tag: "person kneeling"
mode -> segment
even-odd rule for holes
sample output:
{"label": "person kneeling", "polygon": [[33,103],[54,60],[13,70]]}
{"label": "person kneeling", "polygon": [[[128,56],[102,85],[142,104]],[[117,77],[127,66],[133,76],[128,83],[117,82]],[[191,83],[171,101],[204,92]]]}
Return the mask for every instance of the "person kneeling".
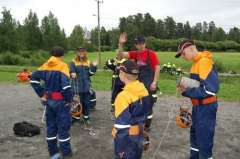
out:
{"label": "person kneeling", "polygon": [[121,66],[119,67],[120,71],[119,75],[121,80],[125,85],[124,89],[118,95],[114,103],[115,105],[115,118],[116,118],[113,130],[112,129],[112,134],[114,138],[114,159],[140,159],[142,155],[143,145],[143,137],[145,115],[144,110],[142,103],[142,99],[148,96],[148,92],[143,83],[142,83],[137,80],[139,72],[139,70],[137,65],[134,61],[128,60],[123,62]]}

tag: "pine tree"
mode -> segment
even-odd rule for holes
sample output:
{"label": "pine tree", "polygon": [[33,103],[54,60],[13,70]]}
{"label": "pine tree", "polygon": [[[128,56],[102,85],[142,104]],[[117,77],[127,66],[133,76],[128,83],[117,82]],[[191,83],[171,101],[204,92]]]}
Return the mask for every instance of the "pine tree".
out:
{"label": "pine tree", "polygon": [[76,25],[73,30],[71,34],[70,33],[69,41],[69,45],[70,49],[74,49],[83,45],[84,41],[84,33],[83,29],[80,25]]}
{"label": "pine tree", "polygon": [[24,36],[26,47],[26,49],[30,50],[34,50],[41,49],[42,45],[42,35],[41,31],[39,27],[39,21],[37,15],[30,10],[28,17],[25,19],[23,28],[24,32]]}
{"label": "pine tree", "polygon": [[14,52],[18,52],[19,50],[17,38],[17,29],[16,31],[17,26],[15,21],[12,17],[12,16],[9,9],[8,11],[6,8],[3,8],[2,15],[2,19],[0,21],[0,52],[9,51]]}

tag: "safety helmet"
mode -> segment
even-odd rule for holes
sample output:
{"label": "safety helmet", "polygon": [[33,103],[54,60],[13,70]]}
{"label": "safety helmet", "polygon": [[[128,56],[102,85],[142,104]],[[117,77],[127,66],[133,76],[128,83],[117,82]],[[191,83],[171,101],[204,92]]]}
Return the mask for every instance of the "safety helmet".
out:
{"label": "safety helmet", "polygon": [[183,70],[179,67],[178,69],[177,67],[177,71],[179,71],[179,72]]}
{"label": "safety helmet", "polygon": [[76,97],[75,95],[73,102],[71,104],[71,112],[72,118],[79,119],[80,119],[80,118],[82,111],[82,106],[80,102],[79,97]]}
{"label": "safety helmet", "polygon": [[187,128],[191,127],[192,123],[192,115],[188,110],[188,108],[181,108],[180,106],[180,113],[176,118],[176,124],[181,128]]}

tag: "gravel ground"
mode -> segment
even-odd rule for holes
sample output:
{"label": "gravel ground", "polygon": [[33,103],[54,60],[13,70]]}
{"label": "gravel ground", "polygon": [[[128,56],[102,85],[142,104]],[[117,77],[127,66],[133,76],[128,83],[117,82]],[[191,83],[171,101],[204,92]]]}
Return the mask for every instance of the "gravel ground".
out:
{"label": "gravel ground", "polygon": [[[45,125],[41,123],[41,118],[43,109],[37,97],[29,85],[20,85],[0,84],[0,91],[0,159],[46,159],[48,156],[45,138]],[[150,135],[151,139],[151,145],[150,150],[143,155],[143,159],[151,159],[155,154],[155,159],[187,159],[189,154],[189,130],[178,128],[175,123],[175,116],[178,111],[177,103],[182,103],[183,101],[186,105],[190,105],[187,101],[167,96],[161,96],[158,101],[155,107],[153,124]],[[113,123],[109,112],[110,108],[110,93],[99,91],[97,94],[97,111],[91,112],[92,124],[96,132],[96,136],[90,136],[86,130],[84,130],[83,125],[76,123],[72,126],[71,132],[72,140],[71,140],[74,153],[73,159],[113,159],[113,140],[111,136],[111,130]],[[218,123],[216,129],[214,153],[214,158],[219,159],[240,159],[240,103],[226,102],[220,101],[217,119]],[[41,127],[41,135],[30,138],[22,138],[14,136],[12,128],[15,122],[26,121],[36,124]],[[162,143],[159,149],[157,148],[161,139]],[[165,130],[169,122],[169,126],[166,132]],[[166,134],[162,140],[164,132]]]}

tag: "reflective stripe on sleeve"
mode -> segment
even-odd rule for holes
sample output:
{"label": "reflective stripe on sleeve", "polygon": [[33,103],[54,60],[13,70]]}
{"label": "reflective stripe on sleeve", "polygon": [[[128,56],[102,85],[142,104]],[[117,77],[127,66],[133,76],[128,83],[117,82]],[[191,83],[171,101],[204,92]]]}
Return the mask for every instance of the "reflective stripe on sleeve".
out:
{"label": "reflective stripe on sleeve", "polygon": [[63,87],[63,90],[67,90],[65,89],[72,87],[70,85],[68,86]]}
{"label": "reflective stripe on sleeve", "polygon": [[204,89],[207,94],[215,96],[216,94],[207,90],[204,85]]}
{"label": "reflective stripe on sleeve", "polygon": [[40,82],[38,81],[30,81],[30,83],[35,83],[40,84]]}

